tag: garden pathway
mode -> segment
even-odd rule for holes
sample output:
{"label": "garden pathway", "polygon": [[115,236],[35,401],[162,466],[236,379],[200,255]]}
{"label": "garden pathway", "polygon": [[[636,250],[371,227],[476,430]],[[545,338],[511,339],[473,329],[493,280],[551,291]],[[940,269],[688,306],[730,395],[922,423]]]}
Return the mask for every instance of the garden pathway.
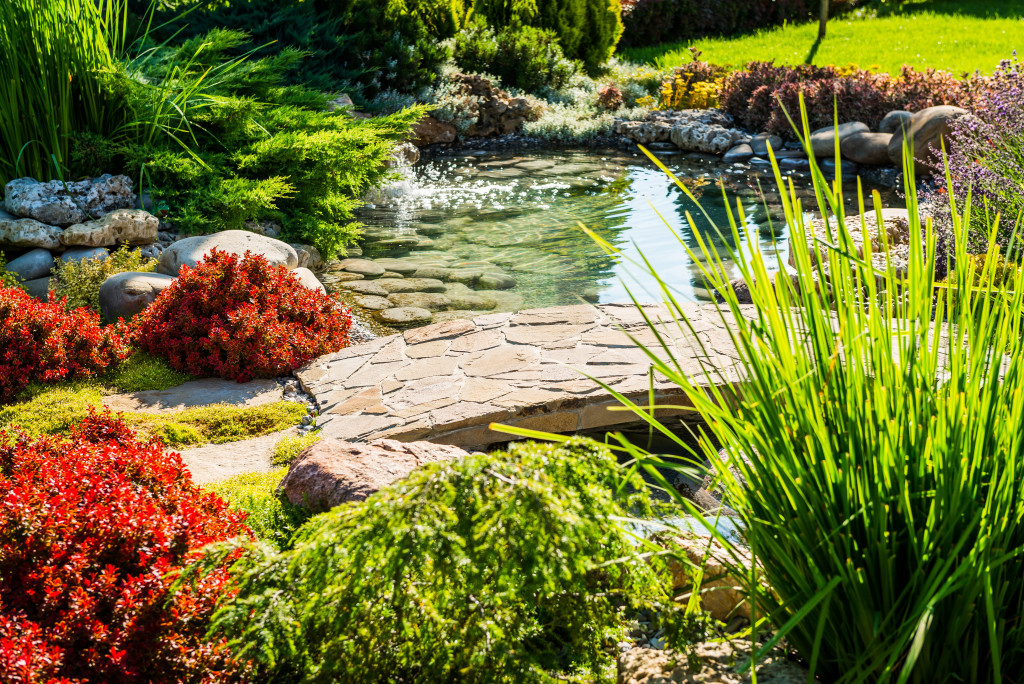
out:
{"label": "garden pathway", "polygon": [[[325,436],[354,441],[388,438],[404,441],[424,440],[479,449],[511,438],[487,428],[493,422],[558,433],[607,428],[638,421],[630,412],[611,409],[621,405],[612,395],[585,375],[597,378],[636,402],[647,405],[651,362],[623,330],[650,346],[658,342],[634,305],[568,306],[484,315],[471,320],[455,320],[406,331],[322,357],[295,373],[303,386],[315,399],[321,412],[318,422]],[[669,343],[683,371],[692,376],[702,375],[705,368],[726,369],[725,380],[734,381],[737,354],[715,306],[692,304],[687,312],[704,349],[670,317],[663,305],[645,308]],[[654,382],[657,405],[688,405],[677,387],[656,375]],[[658,416],[684,415],[685,409],[663,409]]]}

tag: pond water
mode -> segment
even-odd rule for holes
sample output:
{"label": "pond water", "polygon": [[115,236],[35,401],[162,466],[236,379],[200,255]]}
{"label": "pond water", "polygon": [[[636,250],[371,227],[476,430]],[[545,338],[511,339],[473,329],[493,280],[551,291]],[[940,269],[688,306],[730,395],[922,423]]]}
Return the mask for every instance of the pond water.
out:
{"label": "pond water", "polygon": [[[409,177],[360,211],[359,219],[367,225],[363,250],[367,257],[397,257],[428,265],[499,270],[514,277],[517,286],[500,294],[498,310],[576,304],[583,300],[602,303],[628,300],[627,286],[640,300],[661,300],[652,277],[637,277],[638,270],[627,262],[643,253],[682,301],[707,300],[698,265],[687,256],[681,242],[699,253],[698,243],[685,215],[690,214],[698,231],[720,250],[725,244],[711,222],[728,232],[728,220],[718,179],[724,180],[726,201],[742,204],[755,238],[749,244],[729,245],[733,248],[780,252],[786,259],[788,238],[770,169],[758,170],[745,165],[725,166],[716,158],[693,154],[663,156],[662,160],[697,197],[711,220],[645,156],[619,151],[598,152],[536,152],[522,155],[473,153],[421,162],[410,170]],[[579,226],[584,225],[624,251],[625,259],[609,257]],[[813,204],[808,181],[795,176],[799,194]],[[891,191],[882,191],[886,207],[900,202]],[[852,198],[857,188],[852,183],[846,193]]]}

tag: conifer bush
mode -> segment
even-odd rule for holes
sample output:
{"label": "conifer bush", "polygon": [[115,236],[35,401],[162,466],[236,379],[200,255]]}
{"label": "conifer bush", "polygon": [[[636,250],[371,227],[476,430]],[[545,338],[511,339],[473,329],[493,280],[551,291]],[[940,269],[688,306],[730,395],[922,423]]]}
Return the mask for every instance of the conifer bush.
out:
{"label": "conifer bush", "polygon": [[[618,517],[647,504],[642,492],[632,499],[615,496],[622,476],[610,451],[595,442],[577,439],[563,446],[515,444],[505,456],[477,454],[454,462],[431,464],[358,504],[344,505],[312,519],[298,533],[292,549],[282,553],[250,554],[235,567],[234,595],[225,601],[215,617],[214,634],[228,637],[239,658],[253,660],[260,682],[348,681],[353,682],[543,682],[568,671],[591,672],[610,663],[602,647],[613,644],[624,619],[617,608],[664,599],[655,564],[639,557]],[[643,481],[634,475],[628,484],[645,493]]]}
{"label": "conifer bush", "polygon": [[194,561],[194,552],[206,544],[248,534],[242,514],[230,511],[222,500],[195,487],[178,454],[166,452],[158,441],[139,441],[128,427],[109,415],[93,415],[84,419],[71,436],[22,439],[0,432],[0,680],[7,682],[79,682],[83,684],[113,684],[134,682],[231,681],[240,671],[222,640],[205,638],[207,623],[228,579],[227,566],[211,569],[201,581],[170,590],[175,573]]}
{"label": "conifer bush", "polygon": [[532,2],[520,0],[477,0],[473,5],[474,14],[484,18],[489,25],[498,28],[527,25],[554,31],[567,58],[582,62],[587,72],[593,75],[610,59],[623,32],[620,0],[546,0],[542,2]]}
{"label": "conifer bush", "polygon": [[347,345],[351,319],[349,309],[332,296],[305,287],[283,266],[270,266],[264,257],[247,252],[241,257],[215,250],[194,268],[183,267],[177,279],[159,295],[156,301],[133,319],[133,328],[141,350],[166,358],[174,369],[198,377],[215,376],[242,382],[259,377],[272,377],[289,372],[318,356],[338,350]]}

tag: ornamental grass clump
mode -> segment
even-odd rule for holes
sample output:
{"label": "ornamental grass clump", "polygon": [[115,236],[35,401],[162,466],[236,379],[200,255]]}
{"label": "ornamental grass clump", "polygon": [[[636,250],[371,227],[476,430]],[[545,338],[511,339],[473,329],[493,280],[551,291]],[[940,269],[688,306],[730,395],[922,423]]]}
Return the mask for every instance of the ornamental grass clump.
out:
{"label": "ornamental grass clump", "polygon": [[[236,567],[235,592],[215,615],[214,634],[227,636],[238,658],[252,661],[259,682],[524,682],[561,680],[572,670],[580,677],[611,664],[604,647],[615,647],[626,617],[618,608],[665,599],[655,564],[640,557],[621,521],[633,505],[644,507],[644,496],[618,498],[621,475],[611,452],[593,441],[575,440],[563,446],[516,444],[504,455],[475,454],[456,461],[429,464],[360,503],[340,506],[311,520],[298,531],[291,551],[246,555]],[[634,474],[628,484],[644,492],[643,481]]]}
{"label": "ornamental grass clump", "polygon": [[201,581],[171,590],[174,574],[195,561],[195,552],[206,544],[250,533],[242,523],[245,514],[231,511],[221,499],[194,486],[178,454],[165,451],[159,441],[140,441],[125,424],[109,415],[92,415],[83,420],[70,437],[23,438],[0,431],[0,680],[7,682],[72,682],[103,684],[138,682],[227,682],[241,672],[222,639],[206,639],[205,630],[228,579],[227,562],[209,570]]}
{"label": "ornamental grass clump", "polygon": [[[713,473],[742,523],[744,536],[771,590],[750,578],[746,591],[776,632],[769,645],[784,636],[823,682],[1013,682],[1024,672],[1024,582],[1020,581],[1024,552],[1024,437],[1024,320],[1024,290],[1013,280],[956,269],[953,287],[936,287],[934,227],[919,217],[916,192],[908,191],[909,257],[905,267],[890,258],[885,230],[877,255],[867,239],[860,259],[844,220],[843,185],[825,181],[809,148],[817,210],[840,219],[827,240],[806,244],[806,209],[775,166],[795,267],[794,277],[774,278],[771,271],[786,272],[783,254],[731,253],[727,261],[694,227],[704,279],[722,300],[717,309],[739,356],[739,385],[721,368],[709,365],[701,376],[691,378],[676,361],[666,326],[651,326],[664,342],[646,348],[656,372],[679,386],[707,424],[696,456],[719,465],[719,447],[728,460]],[[977,208],[951,199],[956,254],[966,264],[967,233]],[[684,306],[664,282],[661,293],[679,329],[701,345]],[[726,263],[735,263],[749,287],[752,306],[741,305]],[[686,449],[686,442],[634,404],[638,416]],[[742,244],[740,221],[730,219],[728,244]],[[912,162],[905,153],[906,188],[914,188]],[[986,226],[990,236],[1001,230],[994,218]],[[708,520],[709,529],[725,544],[730,544]],[[991,257],[983,268],[994,271],[999,260]],[[679,496],[679,503],[695,513],[693,505]],[[810,125],[803,116],[805,146]]]}
{"label": "ornamental grass clump", "polygon": [[220,377],[242,382],[261,377],[274,377],[291,371],[318,356],[336,351],[347,346],[351,319],[349,309],[332,296],[306,287],[283,266],[271,266],[264,257],[249,252],[240,257],[215,249],[195,268],[183,267],[176,281],[162,292],[155,302],[132,320],[139,347],[148,353],[165,358],[175,370],[197,377]]}

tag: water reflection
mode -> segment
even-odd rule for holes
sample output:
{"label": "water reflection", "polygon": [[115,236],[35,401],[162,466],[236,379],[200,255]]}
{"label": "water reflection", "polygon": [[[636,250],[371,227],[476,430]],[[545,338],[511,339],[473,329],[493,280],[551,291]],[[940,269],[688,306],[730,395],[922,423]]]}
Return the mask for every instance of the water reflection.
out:
{"label": "water reflection", "polygon": [[[699,255],[698,241],[687,219],[688,213],[704,239],[716,246],[772,253],[777,248],[786,259],[788,238],[772,179],[707,160],[669,157],[665,163],[701,202],[704,212],[646,158],[620,152],[540,153],[517,156],[469,156],[428,161],[414,168],[409,182],[392,197],[382,197],[359,213],[367,227],[365,249],[370,256],[414,256],[423,263],[433,255],[454,263],[497,267],[516,277],[515,299],[505,301],[505,307],[524,308],[578,303],[582,299],[602,302],[629,301],[627,287],[641,300],[661,299],[653,278],[623,277],[637,272],[625,262],[645,257],[683,301],[707,300],[698,264],[687,256],[680,242]],[[731,244],[725,202],[742,207],[755,237],[751,244]],[[579,228],[583,224],[623,251],[624,259],[612,259]],[[763,206],[759,182],[776,203]],[[726,183],[725,198],[717,184],[720,178]]]}

